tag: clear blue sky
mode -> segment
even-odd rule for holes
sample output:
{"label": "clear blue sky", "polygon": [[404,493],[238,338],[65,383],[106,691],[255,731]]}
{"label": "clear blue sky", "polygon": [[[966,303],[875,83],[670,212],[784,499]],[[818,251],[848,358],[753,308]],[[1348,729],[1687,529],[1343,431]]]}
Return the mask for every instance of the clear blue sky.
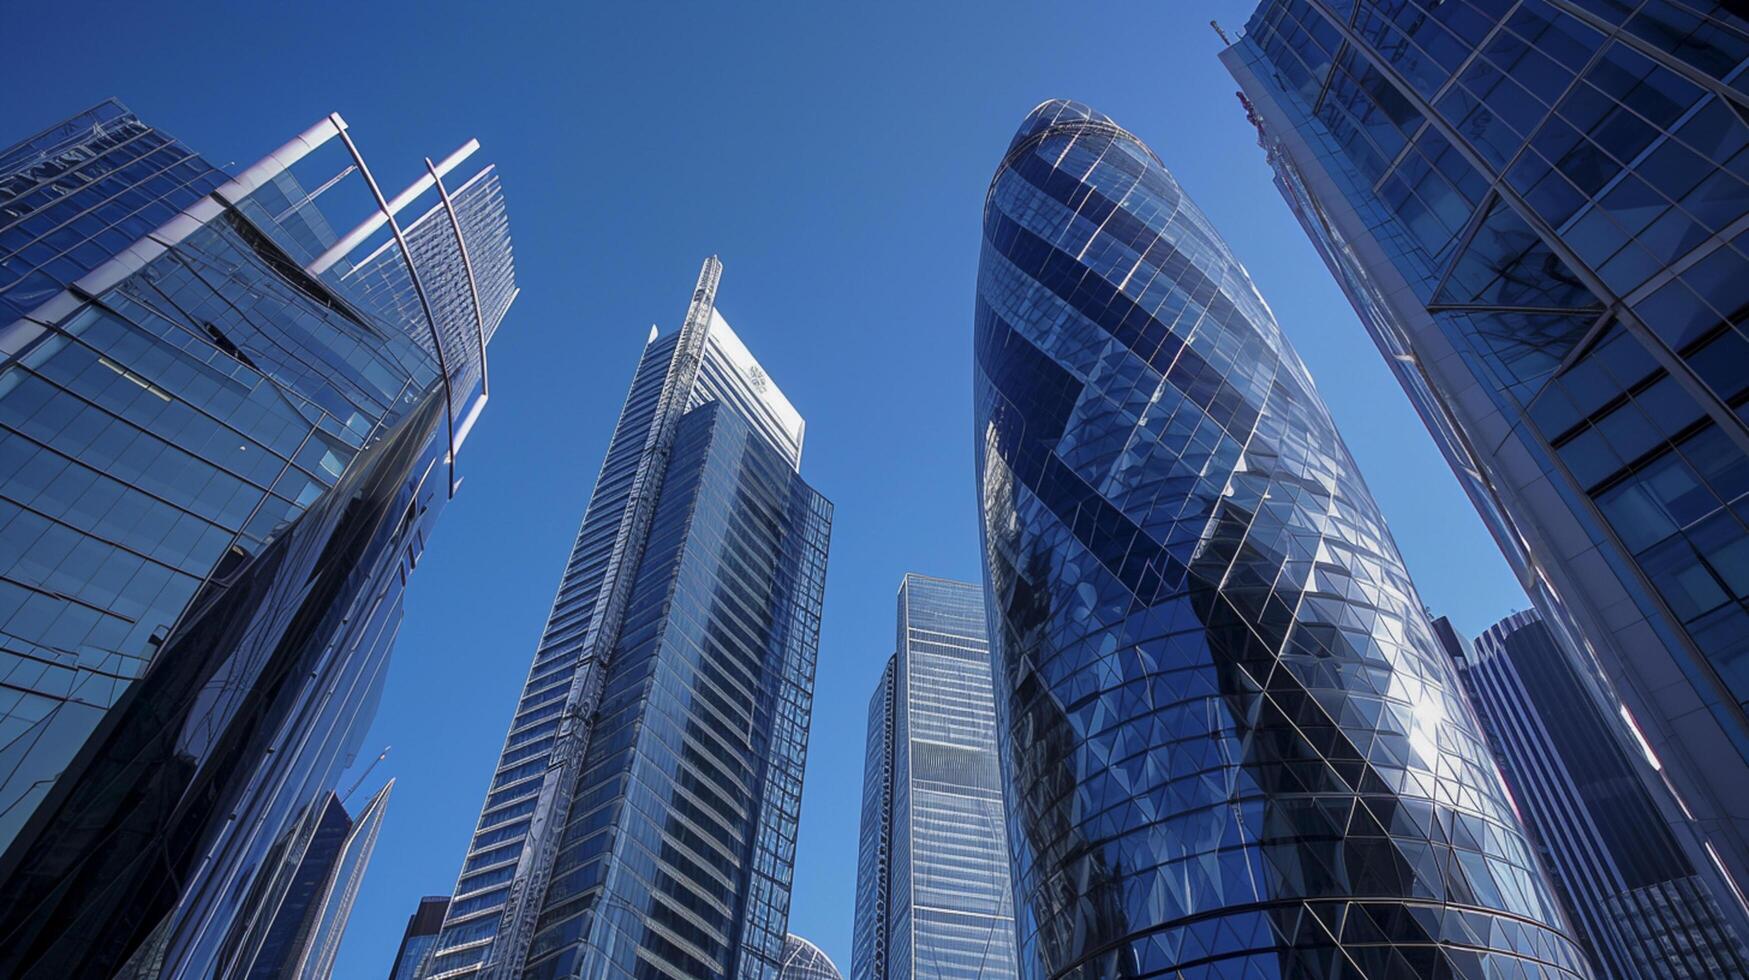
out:
{"label": "clear blue sky", "polygon": [[1309,365],[1389,519],[1425,599],[1472,634],[1525,601],[1407,403],[1275,191],[1206,22],[1240,28],[1252,0],[1156,0],[1146,3],[858,3],[514,5],[353,3],[81,4],[77,19],[17,38],[0,95],[0,139],[14,139],[111,94],[220,164],[249,164],[330,110],[342,112],[382,183],[399,187],[471,135],[502,170],[523,293],[492,348],[493,400],[459,460],[467,484],[447,512],[414,581],[385,699],[364,755],[394,746],[377,775],[399,780],[337,967],[340,979],[383,977],[419,895],[449,892],[495,756],[636,357],[651,324],[676,329],[702,257],[717,252],[727,266],[718,305],[809,422],[803,474],[837,504],[791,925],[848,969],[865,701],[892,646],[894,590],[904,570],[971,579],[979,577],[970,434],[970,334],[982,193],[1015,125],[1039,100],[1064,96],[1089,102],[1150,142],[1233,245]]}

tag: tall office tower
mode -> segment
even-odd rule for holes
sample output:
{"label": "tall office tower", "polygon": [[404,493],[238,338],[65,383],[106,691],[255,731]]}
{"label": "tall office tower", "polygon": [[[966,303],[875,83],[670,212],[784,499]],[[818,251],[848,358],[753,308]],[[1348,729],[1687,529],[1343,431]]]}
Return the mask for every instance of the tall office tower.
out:
{"label": "tall office tower", "polygon": [[1153,153],[1134,136],[1082,104],[1052,101],[1028,114],[997,169],[986,200],[975,326],[976,450],[1022,976],[1026,977],[1284,977],[1585,976],[1584,956],[1570,939],[1478,728],[1374,502],[1302,364],[1236,258]]}
{"label": "tall office tower", "polygon": [[448,904],[448,896],[427,896],[422,898],[414,914],[410,916],[389,975],[389,980],[423,980],[428,970],[430,961]]}
{"label": "tall office tower", "polygon": [[1598,662],[1682,800],[1657,801],[1670,824],[1697,820],[1707,840],[1690,856],[1742,932],[1741,893],[1749,875],[1749,597],[1742,495],[1749,490],[1749,341],[1741,331],[1749,288],[1749,240],[1737,237],[1749,217],[1749,98],[1741,89],[1749,23],[1719,4],[1677,0],[1475,2],[1267,0],[1223,59],[1241,85],[1282,188],[1559,641],[1581,660]]}
{"label": "tall office tower", "polygon": [[857,874],[854,897],[853,942],[851,957],[851,980],[881,980],[888,975],[888,918],[890,906],[891,826],[895,730],[893,725],[896,664],[896,656],[890,656],[870,701],[865,745],[863,794],[860,813]]}
{"label": "tall office tower", "polygon": [[810,941],[792,934],[787,936],[780,961],[776,980],[845,980],[827,955]]}
{"label": "tall office tower", "polygon": [[[501,193],[490,167],[458,185],[441,181],[475,149],[472,141],[392,199],[373,181],[342,118],[329,115],[252,167],[226,174],[111,101],[0,152],[0,976],[234,977],[252,963],[320,825],[325,802],[373,716],[408,576],[455,485],[456,453],[485,400],[485,347],[516,290]],[[416,218],[401,214],[424,193],[437,201]]]}
{"label": "tall office tower", "polygon": [[1650,768],[1648,759],[1625,752],[1613,732],[1622,723],[1599,708],[1591,687],[1535,612],[1519,612],[1491,627],[1470,647],[1443,618],[1435,621],[1436,632],[1453,660],[1538,851],[1598,976],[1615,980],[1678,980],[1749,976],[1749,950],[1727,921],[1661,815],[1638,770]]}
{"label": "tall office tower", "polygon": [[[348,813],[338,796],[332,794],[323,802],[315,830],[299,861],[291,885],[275,911],[265,939],[249,967],[238,973],[253,980],[327,980],[330,976],[351,911],[375,845],[393,780],[367,802],[356,819]],[[296,841],[295,835],[285,841],[289,847]]]}
{"label": "tall office tower", "polygon": [[714,308],[721,264],[706,260],[680,331],[647,340],[517,706],[448,910],[429,977],[752,978],[774,974],[785,936],[832,507],[799,476],[804,421]]}
{"label": "tall office tower", "polygon": [[899,587],[896,649],[870,702],[853,944],[852,980],[908,980],[913,977],[995,980],[1015,977],[1013,899],[1008,863],[986,620],[980,586],[907,573]]}

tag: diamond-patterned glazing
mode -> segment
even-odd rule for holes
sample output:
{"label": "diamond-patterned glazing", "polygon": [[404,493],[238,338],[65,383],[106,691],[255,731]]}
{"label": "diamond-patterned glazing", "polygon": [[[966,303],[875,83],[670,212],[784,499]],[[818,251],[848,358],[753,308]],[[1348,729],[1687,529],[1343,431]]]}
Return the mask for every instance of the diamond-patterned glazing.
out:
{"label": "diamond-patterned glazing", "polygon": [[1003,746],[1023,977],[1570,977],[1586,975],[1382,518],[1305,370],[1242,267],[1150,149],[1091,108],[1058,100],[1033,110],[998,168],[986,202],[976,316],[976,438],[1000,738]]}

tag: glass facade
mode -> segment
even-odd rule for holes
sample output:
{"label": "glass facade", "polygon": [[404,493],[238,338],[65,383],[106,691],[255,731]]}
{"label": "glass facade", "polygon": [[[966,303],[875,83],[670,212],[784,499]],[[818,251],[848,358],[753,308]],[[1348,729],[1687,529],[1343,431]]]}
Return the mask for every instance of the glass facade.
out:
{"label": "glass facade", "polygon": [[853,980],[876,980],[887,976],[888,936],[892,839],[891,812],[893,795],[895,738],[894,713],[894,687],[897,664],[895,655],[888,660],[869,705],[864,762],[864,782],[860,813],[851,970]]}
{"label": "glass facade", "polygon": [[1136,138],[1087,106],[1055,100],[1028,115],[998,167],[986,199],[975,325],[976,450],[1021,976],[1037,978],[1587,976],[1480,733],[1379,512],[1305,370],[1240,264],[1154,154]]}
{"label": "glass facade", "polygon": [[853,945],[853,980],[904,978],[995,980],[1015,977],[1013,899],[1008,865],[986,621],[980,586],[908,573],[898,592],[897,648],[870,703]]}
{"label": "glass facade", "polygon": [[1459,473],[1547,621],[1576,658],[1600,663],[1682,800],[1659,806],[1674,823],[1695,817],[1707,840],[1692,856],[1741,927],[1741,885],[1749,871],[1749,589],[1743,585],[1749,460],[1749,338],[1742,330],[1749,273],[1749,97],[1744,93],[1749,23],[1729,5],[1678,0],[1358,0],[1268,0],[1222,57],[1241,85],[1283,189]]}
{"label": "glass facade", "polygon": [[287,844],[302,844],[302,856],[295,863],[291,883],[273,914],[268,931],[251,965],[241,974],[251,980],[326,980],[331,976],[341,940],[378,835],[393,781],[368,802],[357,818],[350,816],[338,797],[330,794],[307,832],[307,838],[292,838]]}
{"label": "glass facade", "polygon": [[842,975],[826,954],[811,942],[801,937],[787,935],[780,961],[777,980],[844,980]]}
{"label": "glass facade", "polygon": [[1619,980],[1673,980],[1749,976],[1749,950],[1723,916],[1657,806],[1647,784],[1649,760],[1625,751],[1615,733],[1621,722],[1603,711],[1588,683],[1536,612],[1519,612],[1491,627],[1472,646],[1459,638],[1447,620],[1435,620],[1435,629],[1453,660],[1538,851],[1598,977]]}
{"label": "glass facade", "polygon": [[414,914],[410,917],[387,980],[424,980],[448,904],[448,896],[427,896],[422,898]]}
{"label": "glass facade", "polygon": [[[0,152],[0,924],[0,976],[229,977],[252,964],[296,870],[302,844],[373,715],[406,584],[453,486],[457,427],[484,403],[484,343],[515,291],[497,177],[483,170],[443,212],[460,218],[412,232],[424,248],[353,259],[377,235],[402,231],[385,209],[370,209],[349,237],[333,234],[366,177],[343,119],[330,115],[252,167],[226,174],[111,101]],[[350,277],[396,269],[405,282],[477,281],[496,307],[432,308],[412,322],[372,299]],[[419,339],[457,334],[445,317],[466,315],[472,345],[420,345]],[[446,383],[444,364],[477,366],[477,393]]]}
{"label": "glass facade", "polygon": [[832,508],[798,475],[804,422],[714,308],[720,263],[707,260],[681,331],[648,340],[579,531],[461,871],[428,976],[774,978],[783,952]]}

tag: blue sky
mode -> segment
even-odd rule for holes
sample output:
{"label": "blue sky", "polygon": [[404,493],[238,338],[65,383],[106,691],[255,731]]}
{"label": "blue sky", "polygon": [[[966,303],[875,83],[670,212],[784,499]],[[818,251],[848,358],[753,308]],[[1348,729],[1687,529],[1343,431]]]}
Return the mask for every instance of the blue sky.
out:
{"label": "blue sky", "polygon": [[892,644],[894,592],[904,570],[971,579],[979,577],[971,461],[970,332],[982,193],[1012,130],[1031,106],[1051,96],[1086,100],[1150,142],[1233,245],[1309,365],[1390,521],[1425,600],[1473,634],[1525,601],[1376,352],[1279,198],[1217,54],[1211,17],[1237,31],[1253,0],[1156,0],[1150,3],[612,4],[534,7],[488,4],[82,4],[79,21],[8,45],[10,85],[0,88],[0,138],[21,136],[111,94],[221,165],[251,163],[330,110],[342,112],[381,182],[398,188],[471,135],[502,172],[523,293],[491,349],[493,399],[459,460],[467,484],[447,512],[414,581],[386,695],[363,757],[394,746],[373,777],[399,779],[335,974],[344,980],[383,976],[419,895],[449,892],[503,732],[639,350],[651,324],[676,329],[702,257],[716,252],[726,265],[718,306],[809,422],[804,475],[837,504],[791,929],[815,940],[848,970],[865,702]]}

